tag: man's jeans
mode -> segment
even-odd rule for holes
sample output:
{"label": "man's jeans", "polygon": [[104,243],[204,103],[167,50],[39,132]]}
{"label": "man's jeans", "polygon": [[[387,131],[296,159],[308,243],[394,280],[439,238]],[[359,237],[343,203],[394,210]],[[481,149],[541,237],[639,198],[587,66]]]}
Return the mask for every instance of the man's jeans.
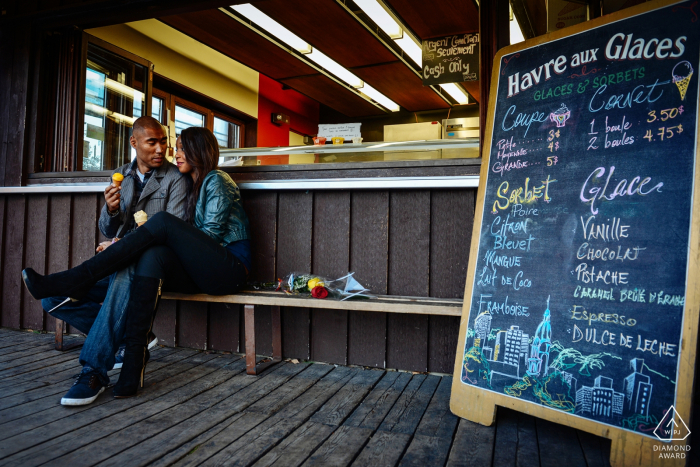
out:
{"label": "man's jeans", "polygon": [[[107,377],[107,372],[113,368],[115,361],[115,354],[123,338],[125,330],[125,313],[129,300],[132,280],[136,266],[132,265],[96,283],[90,291],[87,297],[77,302],[69,302],[54,311],[51,315],[67,322],[87,336],[80,355],[80,363],[84,366],[88,366]],[[61,303],[67,297],[52,297],[42,300],[42,306],[45,310],[49,310]]]}

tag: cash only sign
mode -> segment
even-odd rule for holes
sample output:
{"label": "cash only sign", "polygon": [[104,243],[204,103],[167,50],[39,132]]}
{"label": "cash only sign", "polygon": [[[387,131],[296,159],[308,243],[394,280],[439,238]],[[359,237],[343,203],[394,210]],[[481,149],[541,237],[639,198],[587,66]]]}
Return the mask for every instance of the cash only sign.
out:
{"label": "cash only sign", "polygon": [[451,406],[454,414],[486,424],[492,424],[497,404],[613,439],[611,459],[612,465],[655,465],[673,461],[656,456],[653,446],[663,442],[686,450],[684,439],[660,439],[654,431],[672,410],[689,421],[698,324],[700,218],[698,191],[698,70],[700,66],[700,7],[697,2],[656,1],[635,7],[501,50],[495,61],[476,217],[455,368]]}

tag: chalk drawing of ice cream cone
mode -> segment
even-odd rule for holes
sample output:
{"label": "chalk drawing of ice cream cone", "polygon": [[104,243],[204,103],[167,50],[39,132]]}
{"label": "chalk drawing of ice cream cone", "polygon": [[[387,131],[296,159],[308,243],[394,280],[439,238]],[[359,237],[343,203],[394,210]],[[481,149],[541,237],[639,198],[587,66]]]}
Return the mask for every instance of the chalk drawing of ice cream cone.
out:
{"label": "chalk drawing of ice cream cone", "polygon": [[570,112],[568,108],[562,103],[561,107],[554,112],[550,113],[550,121],[555,122],[557,127],[564,127],[566,122],[570,116]]}
{"label": "chalk drawing of ice cream cone", "polygon": [[682,100],[684,100],[688,87],[694,71],[691,65],[688,61],[683,61],[676,64],[673,69],[672,72],[673,81],[677,86]]}

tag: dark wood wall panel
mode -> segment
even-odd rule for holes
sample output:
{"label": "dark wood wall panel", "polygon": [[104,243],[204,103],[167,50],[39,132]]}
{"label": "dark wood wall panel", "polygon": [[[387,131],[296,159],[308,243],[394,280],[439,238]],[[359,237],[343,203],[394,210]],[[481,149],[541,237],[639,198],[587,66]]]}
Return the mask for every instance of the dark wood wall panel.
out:
{"label": "dark wood wall panel", "polygon": [[208,303],[204,302],[182,301],[178,305],[177,322],[177,346],[199,349],[203,350],[207,348],[207,325]]}
{"label": "dark wood wall panel", "polygon": [[31,34],[31,28],[26,25],[20,25],[16,26],[4,25],[0,42],[0,89],[0,166],[0,186],[20,186],[22,181],[26,115],[27,111],[30,54]]}
{"label": "dark wood wall panel", "polygon": [[20,272],[23,268],[26,203],[26,197],[22,195],[14,195],[7,198],[6,211],[6,223],[3,248],[5,255],[2,294],[2,311],[0,323],[6,327],[19,328],[21,323],[22,285]]}
{"label": "dark wood wall panel", "polygon": [[[315,274],[332,279],[340,278],[348,273],[349,267],[350,220],[351,212],[351,196],[349,191],[321,191],[314,194],[312,265],[311,271]],[[312,339],[311,360],[340,364],[347,364],[347,356],[348,312],[343,310],[313,309],[311,313],[311,333]]]}
{"label": "dark wood wall panel", "polygon": [[242,203],[250,221],[250,236],[252,260],[252,271],[250,271],[250,279],[254,281],[268,282],[275,280],[277,233],[277,193],[262,191],[242,191]]}
{"label": "dark wood wall panel", "polygon": [[[73,199],[71,230],[71,250],[70,267],[74,267],[79,265],[88,259],[92,258],[95,254],[96,242],[96,236],[94,227],[97,223],[97,199],[95,194],[74,194]],[[78,333],[80,332],[68,324],[67,329],[68,334]]]}
{"label": "dark wood wall panel", "polygon": [[[352,270],[360,282],[378,294],[447,297],[460,297],[463,291],[474,210],[475,190],[378,190],[372,191],[267,192],[243,191],[244,204],[251,220],[251,242],[255,265],[250,276],[252,280],[268,281],[292,272],[311,271],[334,279]],[[325,362],[450,373],[453,367],[459,319],[450,317],[307,309],[282,307],[283,355],[288,358],[311,359]],[[41,310],[40,302],[33,300],[21,286],[20,268],[29,266],[44,274],[62,271],[93,256],[96,244],[103,238],[95,227],[104,201],[101,194],[55,194],[51,195],[0,195],[0,266],[2,270],[2,324],[15,327],[55,330],[55,320]],[[162,345],[237,352],[243,350],[244,334],[242,308],[233,305],[162,301],[153,329]],[[256,313],[258,354],[272,354],[270,308],[260,307]]]}
{"label": "dark wood wall panel", "polygon": [[[388,268],[389,210],[389,191],[361,191],[352,193],[350,244],[350,270],[354,272],[358,280],[374,294],[387,294]],[[384,368],[386,360],[386,339],[387,319],[385,313],[360,312],[350,311],[349,315],[348,332],[348,363]]]}
{"label": "dark wood wall panel", "polygon": [[[277,270],[277,277],[281,278],[285,275],[294,272],[307,272],[311,270],[313,210],[313,194],[309,192],[282,192],[278,195]],[[282,308],[283,333],[283,355],[292,358],[308,359],[310,355],[310,311],[305,308]]]}
{"label": "dark wood wall panel", "polygon": [[209,320],[208,327],[208,332],[207,349],[232,352],[242,352],[239,339],[241,327],[241,305],[222,303],[210,303],[208,316]]}
{"label": "dark wood wall panel", "polygon": [[176,339],[177,321],[177,307],[180,302],[172,300],[162,300],[159,306],[153,326],[153,331],[158,338],[159,344],[171,347],[174,347],[178,344]]}
{"label": "dark wood wall panel", "polygon": [[[468,263],[474,215],[476,190],[433,190],[431,196],[430,282],[430,296],[441,298],[463,298]],[[429,321],[430,333],[428,343],[428,370],[434,372],[451,373],[453,369],[459,330],[459,317],[430,316]]]}
{"label": "dark wood wall panel", "polygon": [[[72,198],[70,194],[57,194],[51,196],[49,206],[49,226],[47,254],[47,273],[54,273],[66,270],[69,266],[70,256],[70,239],[71,205]],[[56,319],[47,315],[45,322],[45,330],[50,331],[54,331],[56,327]]]}
{"label": "dark wood wall panel", "polygon": [[[389,247],[389,270],[388,293],[392,295],[429,296],[430,232],[430,191],[424,190],[392,192],[390,196]],[[415,371],[427,371],[428,362],[427,345],[429,336],[428,317],[421,315],[409,315],[389,314],[387,318],[387,368],[409,369]]]}
{"label": "dark wood wall panel", "polygon": [[[49,195],[27,196],[27,227],[25,239],[26,250],[25,257],[25,267],[30,267],[41,274],[46,274],[46,268],[48,235]],[[22,327],[35,330],[44,330],[44,312],[41,306],[41,302],[33,298],[23,286],[23,308]]]}
{"label": "dark wood wall panel", "polygon": [[[6,209],[6,195],[0,195],[0,293],[2,293],[2,277],[5,270],[4,243],[5,231]],[[0,301],[0,316],[2,316],[2,301]],[[0,107],[0,111],[2,110]]]}

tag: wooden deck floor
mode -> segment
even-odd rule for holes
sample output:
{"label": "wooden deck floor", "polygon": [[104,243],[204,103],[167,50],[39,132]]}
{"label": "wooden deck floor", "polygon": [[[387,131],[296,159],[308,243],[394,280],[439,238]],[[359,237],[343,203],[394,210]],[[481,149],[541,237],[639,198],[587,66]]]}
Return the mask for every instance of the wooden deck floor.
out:
{"label": "wooden deck floor", "polygon": [[[53,336],[0,329],[0,465],[31,466],[44,464],[77,466],[100,465],[130,466],[145,465],[222,465],[289,466],[293,465],[354,466],[412,465],[421,466],[608,466],[609,442],[600,438],[500,408],[496,425],[488,428],[457,418],[449,410],[451,377],[309,363],[284,362],[255,377],[246,375],[244,360],[238,355],[213,353],[177,348],[157,348],[147,369],[147,386],[136,398],[115,400],[109,388],[92,405],[70,408],[59,406],[60,397],[68,390],[80,368],[77,360],[79,349],[62,353],[52,349]],[[115,383],[117,370],[110,375]]]}

